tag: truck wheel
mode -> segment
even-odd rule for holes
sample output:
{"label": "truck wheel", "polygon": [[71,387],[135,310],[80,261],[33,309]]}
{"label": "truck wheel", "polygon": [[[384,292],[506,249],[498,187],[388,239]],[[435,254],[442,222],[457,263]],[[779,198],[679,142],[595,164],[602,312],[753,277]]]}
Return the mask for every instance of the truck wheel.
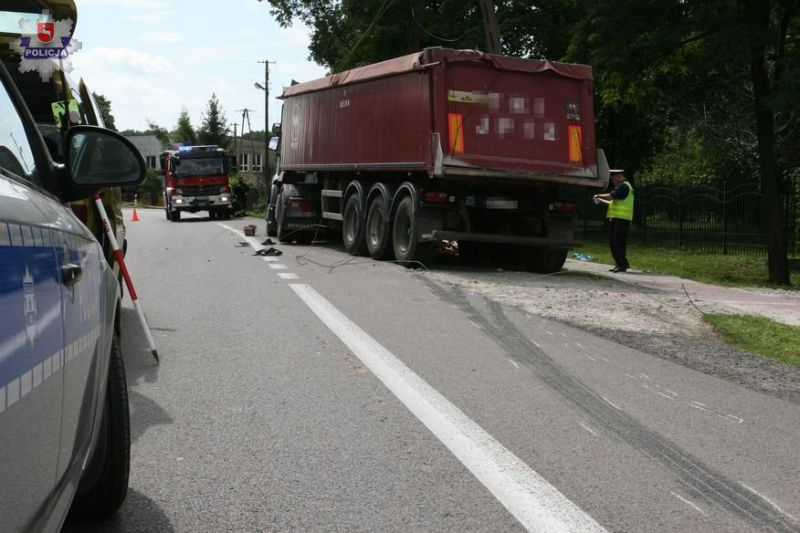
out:
{"label": "truck wheel", "polygon": [[130,427],[128,398],[125,371],[117,333],[115,333],[112,342],[109,364],[109,371],[104,410],[97,446],[85,473],[95,473],[92,486],[84,487],[81,483],[70,510],[70,518],[84,519],[108,516],[115,512],[122,504],[127,494],[130,459]]}
{"label": "truck wheel", "polygon": [[181,212],[177,210],[171,212],[171,221],[174,222],[179,222],[181,219]]}
{"label": "truck wheel", "polygon": [[364,255],[366,251],[365,231],[360,198],[360,194],[354,193],[348,197],[343,211],[342,232],[342,238],[345,250],[352,255]]}
{"label": "truck wheel", "polygon": [[366,225],[366,244],[369,255],[374,259],[381,260],[387,257],[391,249],[391,228],[388,217],[388,211],[385,200],[382,195],[377,195],[370,204],[367,214]]}
{"label": "truck wheel", "polygon": [[415,261],[422,262],[428,261],[433,256],[434,248],[434,242],[420,242],[418,226],[414,218],[413,200],[411,196],[407,194],[399,203],[394,214],[392,230],[392,245],[396,261],[411,262]]}
{"label": "truck wheel", "polygon": [[278,196],[276,204],[276,216],[275,214],[277,230],[276,231],[276,236],[280,242],[286,242],[289,234],[285,227],[285,210],[283,206],[283,190]]}
{"label": "truck wheel", "polygon": [[557,272],[562,269],[567,257],[568,249],[563,248],[555,249],[540,247],[532,247],[527,250],[526,254],[526,266],[529,271],[543,274],[547,274]]}

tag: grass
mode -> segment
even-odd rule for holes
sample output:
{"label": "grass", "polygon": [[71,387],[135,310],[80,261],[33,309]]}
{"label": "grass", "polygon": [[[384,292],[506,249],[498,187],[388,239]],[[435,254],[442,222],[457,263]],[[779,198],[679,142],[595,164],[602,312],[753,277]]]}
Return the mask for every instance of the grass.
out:
{"label": "grass", "polygon": [[705,316],[705,320],[709,322],[726,341],[743,350],[758,354],[794,367],[800,367],[800,327],[781,324],[765,317],[742,315],[711,314]]}
{"label": "grass", "polygon": [[[715,285],[738,287],[749,286],[769,287],[766,258],[761,257],[694,253],[670,249],[643,247],[629,244],[627,255],[634,269],[672,275]],[[603,242],[586,241],[584,246],[572,251],[590,255],[597,262],[612,265],[613,261],[607,243]],[[794,287],[800,286],[800,272],[791,272],[791,282]]]}

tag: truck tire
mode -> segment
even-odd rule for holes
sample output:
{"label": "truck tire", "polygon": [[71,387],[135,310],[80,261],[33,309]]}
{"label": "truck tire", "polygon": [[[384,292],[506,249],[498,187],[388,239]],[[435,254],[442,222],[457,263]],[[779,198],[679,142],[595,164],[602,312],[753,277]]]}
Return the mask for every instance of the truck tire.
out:
{"label": "truck tire", "polygon": [[265,213],[266,235],[270,237],[276,236],[276,227],[277,225],[275,219],[275,209],[274,205],[271,210],[268,204],[266,215]]}
{"label": "truck tire", "polygon": [[567,257],[568,249],[564,248],[557,248],[557,249],[542,247],[532,247],[527,250],[525,255],[526,259],[526,267],[529,271],[542,274],[546,274],[558,272],[562,269]]}
{"label": "truck tire", "polygon": [[276,206],[276,235],[280,242],[286,242],[289,235],[285,227],[285,210],[283,206],[283,191],[281,191],[277,197]]}
{"label": "truck tire", "polygon": [[378,260],[384,259],[391,253],[391,229],[386,202],[383,196],[379,194],[372,200],[367,211],[365,234],[367,251],[372,258]]}
{"label": "truck tire", "polygon": [[113,514],[122,504],[127,494],[130,460],[130,424],[128,398],[125,370],[118,335],[115,331],[112,343],[109,364],[109,371],[104,410],[100,435],[87,472],[100,472],[92,486],[84,488],[79,485],[79,493],[75,496],[69,515],[71,519],[87,519],[104,517]]}
{"label": "truck tire", "polygon": [[345,250],[352,255],[365,255],[367,250],[365,236],[365,226],[360,195],[356,192],[347,197],[344,207],[342,225],[342,239]]}
{"label": "truck tire", "polygon": [[418,262],[424,263],[432,258],[434,250],[434,242],[419,242],[420,234],[417,221],[414,216],[414,204],[413,199],[410,195],[406,195],[398,203],[394,213],[392,229],[392,246],[396,260],[400,262],[408,262],[407,266],[414,266],[413,263]]}
{"label": "truck tire", "polygon": [[181,219],[181,212],[177,210],[170,212],[170,220],[173,222],[179,222]]}

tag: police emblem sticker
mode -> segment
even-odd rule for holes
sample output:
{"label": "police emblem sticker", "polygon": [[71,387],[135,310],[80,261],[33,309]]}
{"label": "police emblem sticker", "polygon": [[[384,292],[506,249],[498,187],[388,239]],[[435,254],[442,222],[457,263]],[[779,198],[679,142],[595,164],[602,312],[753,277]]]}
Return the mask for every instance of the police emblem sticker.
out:
{"label": "police emblem sticker", "polygon": [[73,21],[69,19],[59,20],[54,20],[48,10],[44,10],[39,20],[20,19],[19,23],[21,36],[18,43],[11,43],[10,48],[20,53],[20,72],[38,72],[43,82],[48,82],[55,71],[60,70],[69,72],[73,69],[68,57],[82,47],[80,42],[72,38]]}

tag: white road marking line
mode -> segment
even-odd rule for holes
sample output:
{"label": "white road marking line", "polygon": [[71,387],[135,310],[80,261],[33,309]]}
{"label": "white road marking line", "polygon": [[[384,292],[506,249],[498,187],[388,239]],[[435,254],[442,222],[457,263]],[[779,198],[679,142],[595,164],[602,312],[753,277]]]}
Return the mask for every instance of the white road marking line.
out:
{"label": "white road marking line", "polygon": [[554,334],[554,333],[548,330],[545,330],[545,333],[551,336],[555,335]]}
{"label": "white road marking line", "polygon": [[537,348],[542,349],[542,345],[535,341],[533,341],[533,343]]}
{"label": "white road marking line", "polygon": [[577,342],[575,343],[578,348],[585,349],[585,348],[581,343]]}
{"label": "white road marking line", "polygon": [[509,358],[508,360],[515,368],[519,369],[519,365],[513,360]]}
{"label": "white road marking line", "polygon": [[781,509],[778,505],[764,495],[747,485],[742,483],[743,487],[757,495],[782,514],[788,517],[797,523],[797,518]]}
{"label": "white road marking line", "polygon": [[287,269],[287,266],[283,264],[279,263],[272,263],[268,265],[271,269],[276,270],[280,270]]}
{"label": "white road marking line", "polygon": [[270,262],[278,262],[279,260],[279,258],[274,256],[262,256],[262,260],[269,263]]}
{"label": "white road marking line", "polygon": [[475,322],[471,320],[469,320],[470,324],[471,324],[477,329],[481,330],[483,329],[482,326]]}
{"label": "white road marking line", "polygon": [[605,531],[604,528],[485,431],[386,349],[349,319],[306,283],[288,285],[312,311],[361,361],[487,488],[528,531],[580,532]]}
{"label": "white road marking line", "polygon": [[605,362],[607,363],[611,361],[606,357],[602,356],[601,355],[601,359]]}
{"label": "white road marking line", "polygon": [[638,379],[637,377],[627,373],[624,374],[624,375],[629,378],[632,379]]}
{"label": "white road marking line", "polygon": [[282,279],[298,279],[298,275],[294,273],[278,273],[278,276]]}
{"label": "white road marking line", "polygon": [[579,422],[579,425],[586,430],[592,434],[592,435],[597,436],[597,433],[588,426],[584,425],[584,424]]}
{"label": "white road marking line", "polygon": [[708,516],[706,512],[697,505],[685,498],[674,492],[670,491],[670,495],[671,494],[680,500],[693,508],[705,516]]}
{"label": "white road marking line", "polygon": [[591,361],[596,361],[596,358],[595,358],[588,354],[584,354],[586,358],[590,360]]}

